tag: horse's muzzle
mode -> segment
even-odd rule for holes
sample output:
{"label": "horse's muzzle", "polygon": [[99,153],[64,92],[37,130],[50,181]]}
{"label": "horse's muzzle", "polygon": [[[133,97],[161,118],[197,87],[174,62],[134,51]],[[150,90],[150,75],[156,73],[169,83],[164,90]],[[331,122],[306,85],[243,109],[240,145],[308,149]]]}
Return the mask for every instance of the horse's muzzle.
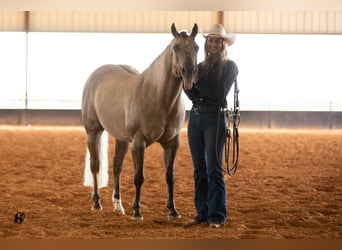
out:
{"label": "horse's muzzle", "polygon": [[193,86],[193,84],[195,80],[197,71],[197,67],[194,67],[192,63],[190,63],[185,67],[181,68],[181,73],[183,81],[184,89],[186,90],[190,90]]}
{"label": "horse's muzzle", "polygon": [[190,90],[193,86],[193,81],[191,80],[186,80],[188,81],[183,80],[183,86],[185,90]]}

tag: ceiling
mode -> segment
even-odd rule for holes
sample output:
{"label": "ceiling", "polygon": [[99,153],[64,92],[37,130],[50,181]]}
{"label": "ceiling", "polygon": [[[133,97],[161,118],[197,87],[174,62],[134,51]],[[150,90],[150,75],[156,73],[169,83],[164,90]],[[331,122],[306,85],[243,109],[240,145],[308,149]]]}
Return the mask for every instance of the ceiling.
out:
{"label": "ceiling", "polygon": [[19,0],[0,0],[0,31],[30,31],[79,32],[143,32],[147,33],[160,32],[169,32],[171,23],[175,22],[179,28],[191,29],[194,22],[198,24],[201,31],[205,32],[212,23],[221,23],[231,31],[238,33],[289,34],[342,34],[342,0],[212,0],[208,1],[190,0],[175,0],[171,1],[153,0]]}
{"label": "ceiling", "polygon": [[158,0],[43,0],[0,0],[0,10],[9,11],[94,11],[133,10],[137,11],[144,10],[183,11],[231,11],[280,10],[284,11],[289,10],[302,11],[300,10],[311,11],[325,11],[329,10],[331,11],[342,10],[342,1],[338,0],[212,0],[208,1],[188,0],[174,0],[170,1]]}

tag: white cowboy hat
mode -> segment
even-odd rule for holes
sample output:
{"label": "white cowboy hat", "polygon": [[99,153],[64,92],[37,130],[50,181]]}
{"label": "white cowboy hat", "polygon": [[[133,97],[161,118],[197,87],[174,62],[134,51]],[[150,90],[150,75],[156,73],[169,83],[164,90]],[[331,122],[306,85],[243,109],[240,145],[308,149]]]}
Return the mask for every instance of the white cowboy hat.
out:
{"label": "white cowboy hat", "polygon": [[218,37],[222,38],[227,41],[229,47],[230,46],[235,42],[235,34],[230,32],[227,33],[224,27],[220,24],[213,24],[209,30],[209,31],[205,36],[205,34],[203,35],[206,39],[208,36],[213,37]]}

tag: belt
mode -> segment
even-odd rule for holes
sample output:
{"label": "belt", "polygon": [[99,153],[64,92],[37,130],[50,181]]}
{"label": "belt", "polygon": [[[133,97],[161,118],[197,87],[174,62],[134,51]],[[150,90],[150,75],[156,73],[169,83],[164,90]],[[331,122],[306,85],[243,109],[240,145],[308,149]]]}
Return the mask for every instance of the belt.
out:
{"label": "belt", "polygon": [[219,111],[222,111],[222,109],[215,106],[196,105],[193,105],[192,107],[192,111],[194,111],[196,115],[205,114],[215,113]]}

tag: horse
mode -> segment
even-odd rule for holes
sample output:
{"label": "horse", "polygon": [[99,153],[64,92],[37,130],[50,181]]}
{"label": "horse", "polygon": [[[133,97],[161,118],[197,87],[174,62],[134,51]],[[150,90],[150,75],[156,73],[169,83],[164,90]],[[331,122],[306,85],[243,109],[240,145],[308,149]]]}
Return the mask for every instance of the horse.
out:
{"label": "horse", "polygon": [[108,181],[108,133],[115,138],[115,153],[113,161],[113,168],[114,184],[112,198],[115,213],[125,214],[121,199],[120,188],[120,178],[124,159],[131,144],[131,150],[134,168],[134,175],[135,195],[132,206],[134,220],[143,220],[140,207],[140,198],[141,188],[144,182],[144,154],[146,148],[157,141],[162,147],[167,187],[166,207],[169,211],[168,220],[174,220],[182,217],[176,209],[174,199],[174,184],[175,178],[174,163],[180,142],[180,131],[183,125],[185,117],[185,106],[181,94],[183,89],[192,89],[197,73],[197,53],[199,48],[195,41],[199,28],[195,22],[190,34],[185,31],[178,32],[174,23],[170,26],[173,37],[171,42],[164,50],[142,73],[128,65],[109,64],[101,66],[91,73],[84,86],[82,97],[82,120],[87,137],[87,145],[86,162],[84,172],[84,185],[93,187],[92,196],[92,210],[103,210],[100,200],[99,189],[106,186]]}

